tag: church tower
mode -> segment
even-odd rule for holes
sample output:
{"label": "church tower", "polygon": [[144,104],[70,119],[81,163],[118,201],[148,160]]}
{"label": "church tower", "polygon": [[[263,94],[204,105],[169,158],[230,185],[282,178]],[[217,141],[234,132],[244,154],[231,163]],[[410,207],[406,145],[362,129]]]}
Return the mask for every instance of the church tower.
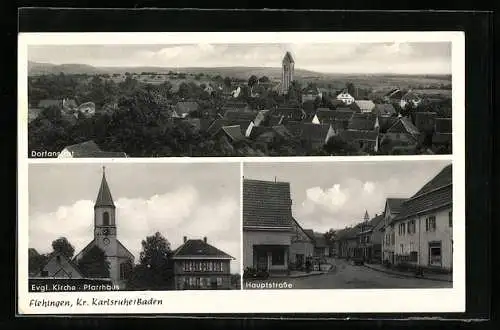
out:
{"label": "church tower", "polygon": [[116,245],[116,210],[106,178],[105,173],[105,169],[103,166],[103,170],[101,183],[94,207],[94,239],[99,247],[105,251],[112,249],[113,245]]}
{"label": "church tower", "polygon": [[107,261],[109,262],[109,277],[113,283],[121,288],[125,288],[127,279],[131,269],[130,267],[134,264],[134,256],[117,238],[116,209],[106,177],[104,166],[101,181],[94,207],[94,239],[80,252],[74,257],[77,262],[95,246],[99,247],[104,253]]}
{"label": "church tower", "polygon": [[281,85],[283,94],[287,94],[292,81],[293,81],[294,69],[294,60],[290,52],[286,52],[282,62],[282,80]]}

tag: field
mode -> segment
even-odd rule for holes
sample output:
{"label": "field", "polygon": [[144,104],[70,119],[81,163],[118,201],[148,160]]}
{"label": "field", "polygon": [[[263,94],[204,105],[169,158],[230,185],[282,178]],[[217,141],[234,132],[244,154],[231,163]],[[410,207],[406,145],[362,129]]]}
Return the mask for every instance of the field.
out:
{"label": "field", "polygon": [[[229,77],[245,81],[252,75],[259,77],[266,76],[272,80],[277,81],[281,79],[281,67],[235,67],[193,68],[140,67],[95,67],[86,65],[74,64],[57,65],[42,63],[29,62],[28,71],[30,76],[49,74],[58,74],[62,72],[66,74],[80,74],[85,73],[90,75],[99,74],[109,74],[115,82],[124,81],[126,71],[143,83],[160,84],[167,80],[176,88],[180,83],[193,81],[198,84],[210,82],[214,76]],[[383,94],[394,88],[411,89],[424,96],[442,98],[451,97],[451,75],[406,75],[384,74],[371,75],[355,74],[340,74],[320,73],[296,68],[294,72],[294,79],[303,85],[314,83],[319,87],[325,88],[333,91],[343,89],[348,81],[361,89],[370,90],[375,94]],[[183,72],[187,77],[180,79],[175,77],[174,72]],[[195,75],[204,74],[200,79],[195,79]],[[148,72],[148,75],[141,75],[142,72]]]}

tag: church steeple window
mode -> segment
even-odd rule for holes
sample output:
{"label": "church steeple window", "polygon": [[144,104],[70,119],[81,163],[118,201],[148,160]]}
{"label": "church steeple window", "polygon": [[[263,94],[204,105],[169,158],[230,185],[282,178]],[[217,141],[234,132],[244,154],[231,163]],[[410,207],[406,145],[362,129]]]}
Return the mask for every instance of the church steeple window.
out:
{"label": "church steeple window", "polygon": [[110,225],[109,214],[108,212],[104,212],[103,215],[103,226],[108,226]]}

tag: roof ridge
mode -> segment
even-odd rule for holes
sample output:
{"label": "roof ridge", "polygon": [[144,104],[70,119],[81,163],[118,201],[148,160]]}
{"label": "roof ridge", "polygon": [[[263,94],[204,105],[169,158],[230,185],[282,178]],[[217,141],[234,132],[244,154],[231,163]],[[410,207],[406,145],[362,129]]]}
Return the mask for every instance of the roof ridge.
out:
{"label": "roof ridge", "polygon": [[451,182],[446,184],[435,188],[423,193],[416,195],[413,196],[407,199],[407,200],[403,202],[406,203],[427,195],[431,193],[448,187],[453,185],[453,182]]}

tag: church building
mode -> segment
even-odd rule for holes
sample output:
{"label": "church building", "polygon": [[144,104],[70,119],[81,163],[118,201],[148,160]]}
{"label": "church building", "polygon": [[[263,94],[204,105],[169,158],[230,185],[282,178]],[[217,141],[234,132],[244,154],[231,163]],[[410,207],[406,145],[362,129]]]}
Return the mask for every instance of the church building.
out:
{"label": "church building", "polygon": [[286,52],[282,62],[282,80],[281,84],[282,90],[282,94],[287,94],[293,80],[294,70],[294,65],[295,63],[293,58],[290,52]]}
{"label": "church building", "polygon": [[125,285],[126,275],[130,266],[134,264],[134,255],[118,240],[117,235],[116,208],[106,179],[104,166],[101,183],[94,207],[94,239],[73,259],[77,262],[96,245],[103,251],[110,266],[109,270],[110,278],[114,285],[118,285],[122,289]]}

